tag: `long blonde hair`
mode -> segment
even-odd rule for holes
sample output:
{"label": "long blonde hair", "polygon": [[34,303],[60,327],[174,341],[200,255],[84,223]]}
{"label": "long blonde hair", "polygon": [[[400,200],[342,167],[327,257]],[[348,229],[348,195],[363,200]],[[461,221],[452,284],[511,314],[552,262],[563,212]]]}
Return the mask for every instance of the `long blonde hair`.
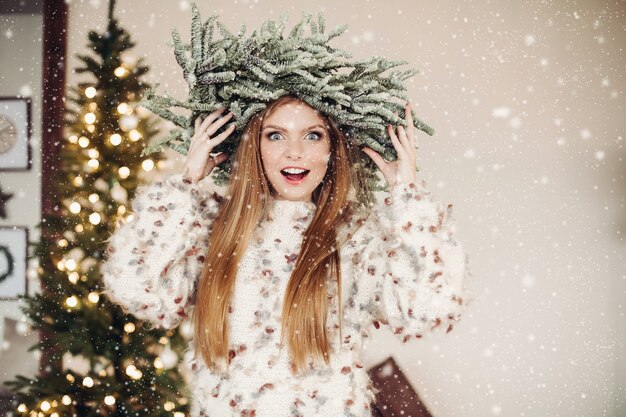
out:
{"label": "long blonde hair", "polygon": [[[331,154],[326,175],[311,197],[317,208],[314,217],[304,235],[302,246],[286,288],[283,302],[281,344],[288,339],[292,374],[304,371],[310,357],[315,361],[321,358],[328,365],[330,361],[330,345],[326,329],[327,309],[327,276],[334,277],[338,288],[339,317],[342,318],[340,254],[338,249],[346,236],[337,236],[338,226],[348,220],[357,206],[348,198],[356,190],[363,190],[367,185],[361,172],[353,167],[360,151],[352,146],[330,118],[320,112],[328,127],[331,139]],[[251,118],[234,155],[231,176],[227,189],[227,197],[223,199],[217,216],[212,223],[206,260],[198,283],[193,318],[196,358],[199,351],[205,363],[213,372],[224,370],[224,366],[230,363],[234,352],[228,351],[228,315],[239,262],[258,223],[267,213],[269,201],[274,192],[263,169],[260,148],[261,129],[264,118],[269,117],[278,106],[300,99],[289,94],[279,98]],[[340,321],[340,341],[343,337],[343,327]],[[247,213],[241,216],[233,216],[232,213]]]}

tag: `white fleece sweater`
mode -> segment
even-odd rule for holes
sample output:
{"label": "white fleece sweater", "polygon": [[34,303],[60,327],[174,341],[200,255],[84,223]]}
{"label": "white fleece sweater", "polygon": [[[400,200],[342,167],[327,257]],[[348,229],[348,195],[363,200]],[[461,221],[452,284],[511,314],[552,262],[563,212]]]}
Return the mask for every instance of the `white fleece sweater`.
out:
{"label": "white fleece sweater", "polygon": [[[454,238],[451,208],[432,202],[422,183],[396,187],[374,207],[374,212],[340,249],[344,321],[343,338],[340,351],[336,284],[329,281],[329,312],[327,327],[333,350],[330,369],[312,369],[298,379],[290,374],[288,350],[280,347],[280,321],[283,296],[306,230],[316,210],[315,203],[272,199],[270,217],[261,221],[241,260],[229,319],[231,360],[228,377],[211,374],[201,359],[185,361],[193,376],[191,411],[193,417],[254,416],[258,417],[371,416],[370,404],[375,401],[375,392],[361,360],[364,339],[370,336],[371,326],[389,325],[395,336],[405,342],[436,329],[450,330],[464,308],[464,277],[469,275],[468,258],[461,246]],[[140,186],[132,203],[134,218],[117,229],[110,239],[106,259],[101,268],[106,295],[126,311],[159,327],[172,328],[189,316],[194,304],[194,290],[205,258],[211,224],[218,210],[219,195],[204,190],[201,185],[183,180],[182,174],[174,174],[160,181]]]}

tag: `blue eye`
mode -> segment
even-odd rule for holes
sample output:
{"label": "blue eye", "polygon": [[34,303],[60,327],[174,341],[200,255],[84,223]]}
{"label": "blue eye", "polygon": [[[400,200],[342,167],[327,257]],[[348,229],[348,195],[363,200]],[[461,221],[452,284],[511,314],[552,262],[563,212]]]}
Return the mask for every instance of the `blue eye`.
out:
{"label": "blue eye", "polygon": [[309,135],[316,135],[317,137],[317,138],[313,140],[320,140],[321,136],[321,134],[317,132],[310,132],[308,136],[307,134],[307,138]]}
{"label": "blue eye", "polygon": [[[278,132],[272,132],[267,135],[268,139],[273,141],[279,139],[283,136]],[[317,132],[308,132],[310,133],[306,135],[308,139],[312,134],[315,137],[311,140],[317,141],[321,139],[322,135],[321,133]],[[274,139],[274,135],[278,135],[278,138]]]}

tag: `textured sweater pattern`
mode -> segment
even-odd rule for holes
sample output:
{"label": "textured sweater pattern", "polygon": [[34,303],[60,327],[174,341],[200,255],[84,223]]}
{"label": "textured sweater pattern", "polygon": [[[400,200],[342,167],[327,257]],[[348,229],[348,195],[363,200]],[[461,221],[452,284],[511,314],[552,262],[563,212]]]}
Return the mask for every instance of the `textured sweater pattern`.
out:
{"label": "textured sweater pattern", "polygon": [[[398,185],[379,200],[372,213],[350,237],[340,250],[342,278],[343,318],[343,341],[339,341],[339,322],[336,284],[328,283],[329,304],[327,326],[332,351],[330,368],[311,369],[299,377],[291,375],[287,349],[280,346],[281,312],[284,293],[302,243],[302,238],[316,211],[315,203],[272,199],[268,216],[259,223],[239,265],[229,317],[230,366],[227,376],[215,375],[208,370],[201,358],[185,360],[192,377],[192,417],[254,416],[258,417],[371,416],[370,404],[375,401],[375,393],[361,360],[363,344],[370,335],[372,327],[389,326],[395,336],[405,342],[437,329],[449,330],[460,317],[464,306],[464,278],[469,274],[468,259],[461,245],[455,240],[451,209],[431,201],[430,194],[421,184]],[[101,270],[107,296],[129,313],[158,327],[173,328],[189,317],[194,306],[194,291],[205,260],[211,225],[218,211],[220,196],[175,174],[160,181],[140,186],[132,203],[134,217],[119,227],[111,237]]]}

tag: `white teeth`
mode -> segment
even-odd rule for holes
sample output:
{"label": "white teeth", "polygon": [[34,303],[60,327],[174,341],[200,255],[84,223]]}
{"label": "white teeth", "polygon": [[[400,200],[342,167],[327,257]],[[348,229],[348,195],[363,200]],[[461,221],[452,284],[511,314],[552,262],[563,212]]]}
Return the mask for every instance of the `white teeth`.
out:
{"label": "white teeth", "polygon": [[308,170],[292,168],[288,168],[283,170],[283,171],[291,174],[298,174],[306,172]]}

